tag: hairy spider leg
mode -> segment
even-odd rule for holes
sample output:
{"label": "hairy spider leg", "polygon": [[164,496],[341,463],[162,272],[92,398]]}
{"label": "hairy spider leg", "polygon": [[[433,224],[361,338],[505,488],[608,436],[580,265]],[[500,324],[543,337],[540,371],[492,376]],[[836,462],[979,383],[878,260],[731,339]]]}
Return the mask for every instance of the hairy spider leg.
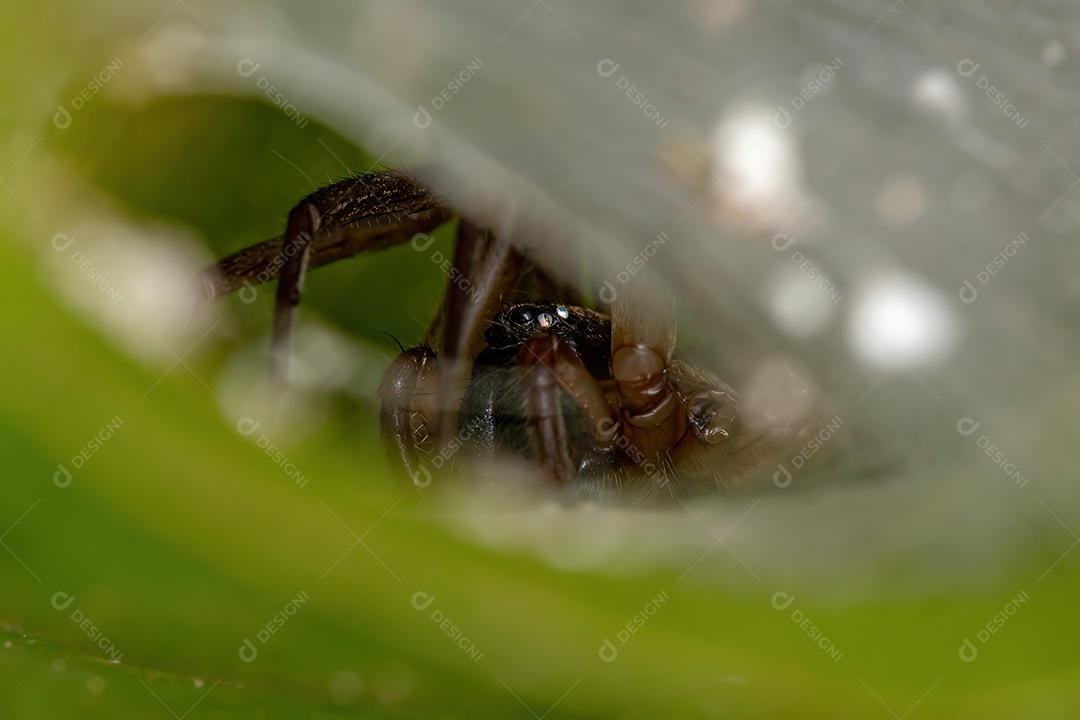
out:
{"label": "hairy spider leg", "polygon": [[[490,368],[475,378],[467,407],[463,407],[457,431],[468,454],[474,457],[493,457],[501,451],[524,453],[535,460],[544,480],[554,486],[566,486],[582,473],[611,472],[615,416],[600,382],[593,376],[569,343],[552,333],[541,333],[531,338],[520,347],[511,366]],[[579,426],[572,429],[567,427],[567,401],[579,417]]]}
{"label": "hairy spider leg", "polygon": [[453,263],[442,305],[428,332],[426,344],[435,349],[440,361],[440,377],[437,408],[434,416],[429,416],[440,451],[452,442],[463,393],[471,373],[473,361],[484,347],[483,331],[485,324],[494,316],[504,297],[518,284],[525,267],[525,259],[504,234],[497,236],[462,217],[459,223]]}
{"label": "hairy spider leg", "polygon": [[382,443],[389,456],[398,459],[414,484],[425,488],[432,478],[429,470],[419,453],[440,457],[439,464],[452,461],[458,447],[454,439],[462,398],[474,361],[484,344],[482,326],[495,311],[504,295],[518,282],[524,260],[508,241],[496,238],[470,221],[463,219],[459,222],[452,267],[440,308],[427,333],[423,344],[405,351],[387,368],[380,385]]}
{"label": "hairy spider leg", "polygon": [[[307,270],[362,253],[401,244],[436,228],[455,214],[417,178],[401,171],[385,170],[340,181],[310,194],[290,211],[285,234],[234,253],[201,272],[196,285],[199,304],[279,278],[272,343],[272,374],[279,383],[284,381],[297,308]],[[405,433],[401,418],[403,397],[427,396],[418,401],[421,411],[407,410],[414,424],[427,425],[445,445],[456,424],[461,389],[468,381],[472,360],[483,346],[482,324],[495,313],[503,297],[519,282],[527,262],[508,240],[498,238],[463,218],[459,224],[453,268],[440,311],[429,329],[423,346],[406,351],[387,371],[380,391],[386,401],[386,388],[397,388],[401,394],[394,395],[383,415],[389,424],[383,427],[391,448],[403,438],[414,444],[411,433]],[[416,465],[416,446],[393,452],[411,474]],[[427,391],[417,392],[421,375]]]}
{"label": "hairy spider leg", "polygon": [[[408,241],[417,233],[430,231],[452,218],[453,213],[428,192],[427,197],[417,195],[412,205],[417,209],[385,212],[373,210],[375,214],[357,218],[351,224],[335,227],[323,225],[323,231],[315,235],[309,246],[308,270],[365,252],[382,249]],[[201,301],[206,302],[262,284],[278,277],[289,253],[295,252],[295,245],[287,247],[284,234],[233,253],[201,271],[195,283]],[[390,175],[419,189],[423,189],[414,178],[395,171],[384,171],[373,175]],[[341,185],[373,176],[365,176],[337,183]],[[380,182],[396,182],[390,178],[383,178]]]}
{"label": "hairy spider leg", "polygon": [[612,308],[612,332],[611,351],[612,373],[617,391],[621,432],[638,452],[650,457],[661,456],[678,442],[686,433],[688,421],[668,369],[673,357],[676,343],[676,318],[673,296],[665,292],[658,297],[646,296],[643,288],[632,283],[621,288]]}
{"label": "hairy spider leg", "polygon": [[643,480],[648,480],[642,490],[653,491],[663,487],[673,490],[668,473],[678,474],[680,483],[692,477],[699,482],[710,480],[720,490],[757,471],[791,439],[777,427],[767,430],[748,426],[735,392],[712,374],[673,358],[676,342],[676,319],[673,297],[646,295],[644,286],[622,286],[612,308],[612,370],[616,391],[613,403],[618,406],[620,442],[634,450],[634,455],[651,460],[658,471],[652,476],[626,464],[613,476],[616,484],[641,486]]}
{"label": "hairy spider leg", "polygon": [[[274,327],[272,339],[272,373],[280,382],[284,380],[296,310],[302,293],[304,276],[311,262],[312,249],[319,244],[315,239],[324,236],[346,242],[356,250],[352,254],[402,243],[413,237],[420,227],[432,229],[449,217],[449,212],[442,208],[439,199],[413,176],[397,171],[381,171],[344,180],[316,191],[299,203],[289,214],[281,250],[281,266],[276,298]],[[362,229],[365,223],[369,229],[374,224],[390,225],[389,232],[373,236]],[[368,244],[349,239],[355,234],[368,238]],[[369,242],[377,237],[383,244]]]}
{"label": "hairy spider leg", "polygon": [[[525,389],[523,400],[527,431],[532,445],[539,457],[542,472],[548,480],[560,486],[570,483],[586,465],[596,461],[597,455],[606,455],[612,450],[616,426],[615,413],[608,401],[599,381],[589,373],[582,360],[572,348],[553,334],[544,334],[531,339],[518,353],[518,362],[524,369],[523,385]],[[583,443],[581,438],[570,439],[566,435],[565,421],[557,397],[558,390],[564,391],[582,411],[581,429],[589,441]],[[575,448],[579,456],[575,461],[569,457],[570,448]]]}

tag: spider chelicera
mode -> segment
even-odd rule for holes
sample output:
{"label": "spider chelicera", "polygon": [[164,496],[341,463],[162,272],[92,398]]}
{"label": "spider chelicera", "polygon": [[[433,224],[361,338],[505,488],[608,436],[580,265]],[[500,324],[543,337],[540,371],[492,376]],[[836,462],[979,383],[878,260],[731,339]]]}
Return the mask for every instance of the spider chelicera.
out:
{"label": "spider chelicera", "polygon": [[[380,387],[382,440],[385,449],[415,484],[426,487],[435,471],[459,467],[470,460],[515,457],[532,465],[542,482],[586,496],[612,491],[643,496],[678,494],[704,488],[726,488],[741,482],[775,457],[782,445],[781,434],[748,423],[734,391],[712,374],[675,358],[674,307],[658,309],[629,287],[621,288],[609,315],[585,307],[580,294],[548,270],[530,263],[511,237],[502,237],[460,216],[450,278],[437,315],[421,344],[403,351],[388,367]],[[211,300],[278,277],[272,346],[272,372],[283,378],[305,270],[365,252],[402,244],[451,220],[457,214],[413,174],[387,169],[345,179],[312,193],[290,211],[284,235],[242,250],[205,269],[200,277],[203,298]],[[524,290],[536,300],[508,302]]]}

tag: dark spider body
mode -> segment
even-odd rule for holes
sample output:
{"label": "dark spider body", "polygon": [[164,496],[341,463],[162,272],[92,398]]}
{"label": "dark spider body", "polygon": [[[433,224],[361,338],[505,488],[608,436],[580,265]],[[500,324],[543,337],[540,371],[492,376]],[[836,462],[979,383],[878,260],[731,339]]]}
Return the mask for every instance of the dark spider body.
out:
{"label": "dark spider body", "polygon": [[564,340],[579,356],[591,375],[599,380],[610,380],[611,320],[609,316],[585,308],[569,305],[557,305],[547,299],[533,302],[516,304],[497,314],[484,334],[486,347],[475,360],[476,368],[512,365],[520,349],[536,336],[546,333],[552,334]]}
{"label": "dark spider body", "polygon": [[[461,218],[448,287],[439,311],[422,344],[403,351],[388,367],[380,388],[382,439],[387,452],[419,487],[427,487],[435,470],[485,458],[523,458],[546,483],[585,495],[629,491],[637,495],[677,494],[703,487],[721,489],[736,484],[774,458],[785,445],[783,432],[753,427],[744,417],[734,391],[710,373],[675,359],[674,307],[646,301],[632,285],[622,288],[609,316],[582,306],[579,294],[546,269],[532,264],[512,241]],[[274,376],[284,378],[291,332],[305,270],[363,252],[409,242],[451,219],[456,214],[410,173],[383,171],[343,180],[308,196],[290,212],[284,235],[237,252],[202,272],[200,299],[212,299],[279,276],[272,352]],[[504,299],[530,286],[538,299],[508,304]]]}
{"label": "dark spider body", "polygon": [[[463,455],[470,457],[490,457],[503,453],[533,461],[537,461],[529,430],[529,417],[523,410],[527,405],[527,376],[520,369],[526,364],[520,356],[531,354],[530,343],[540,337],[551,336],[565,343],[568,350],[576,354],[592,377],[600,381],[611,381],[610,362],[611,323],[609,316],[584,308],[540,300],[511,306],[494,317],[484,336],[487,345],[476,358],[469,385],[463,398],[457,424],[457,436],[462,439]],[[572,446],[566,448],[578,481],[588,482],[615,470],[618,464],[613,452],[592,447],[584,439],[582,409],[562,387],[554,390],[557,401],[553,406]]]}

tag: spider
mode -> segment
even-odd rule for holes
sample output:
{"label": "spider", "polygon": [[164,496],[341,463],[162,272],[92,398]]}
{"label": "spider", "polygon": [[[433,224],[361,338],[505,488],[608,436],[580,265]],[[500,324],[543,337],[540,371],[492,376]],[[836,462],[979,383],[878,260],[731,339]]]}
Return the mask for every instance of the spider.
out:
{"label": "spider", "polygon": [[[743,415],[735,391],[711,373],[675,358],[674,303],[658,309],[631,286],[621,289],[609,315],[586,307],[580,294],[547,269],[530,263],[523,248],[458,214],[411,172],[382,170],[341,180],[306,196],[289,214],[284,234],[227,256],[200,273],[200,297],[212,300],[278,277],[271,352],[272,375],[283,379],[305,271],[364,252],[410,242],[457,216],[459,221],[450,278],[438,312],[422,343],[402,351],[385,372],[379,391],[382,445],[416,486],[427,487],[434,469],[457,467],[471,459],[517,457],[534,466],[542,483],[588,496],[609,493],[673,496],[697,489],[726,489],[746,479],[776,455],[781,442],[776,431],[754,427]],[[532,297],[523,301],[507,300],[523,291]]]}

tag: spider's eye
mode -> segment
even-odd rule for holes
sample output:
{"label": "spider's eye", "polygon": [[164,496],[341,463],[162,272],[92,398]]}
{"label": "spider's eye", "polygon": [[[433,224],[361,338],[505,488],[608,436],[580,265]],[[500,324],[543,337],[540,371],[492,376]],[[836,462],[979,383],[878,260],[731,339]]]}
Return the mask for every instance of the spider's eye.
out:
{"label": "spider's eye", "polygon": [[547,328],[555,323],[555,318],[550,313],[542,312],[537,315],[537,324],[542,328]]}
{"label": "spider's eye", "polygon": [[564,320],[568,319],[570,314],[567,308],[563,306],[558,306],[556,309],[556,313],[558,317]]}
{"label": "spider's eye", "polygon": [[711,443],[719,442],[727,438],[734,423],[737,406],[737,400],[732,396],[721,391],[709,390],[698,394],[689,411],[690,421],[696,435],[702,442]]}
{"label": "spider's eye", "polygon": [[511,312],[511,319],[515,324],[522,325],[528,325],[533,319],[533,315],[530,309],[524,308],[517,308]]}

